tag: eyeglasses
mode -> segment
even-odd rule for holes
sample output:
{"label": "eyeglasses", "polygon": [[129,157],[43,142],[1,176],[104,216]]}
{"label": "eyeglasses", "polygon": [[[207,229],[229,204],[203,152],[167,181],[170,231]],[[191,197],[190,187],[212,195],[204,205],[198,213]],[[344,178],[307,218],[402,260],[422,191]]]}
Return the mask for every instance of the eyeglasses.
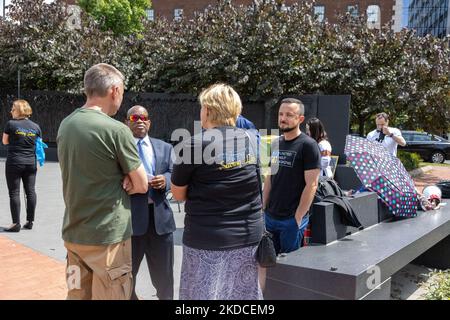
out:
{"label": "eyeglasses", "polygon": [[137,122],[139,120],[144,121],[148,121],[148,117],[147,115],[143,115],[133,114],[134,115],[130,115],[128,119],[131,122]]}

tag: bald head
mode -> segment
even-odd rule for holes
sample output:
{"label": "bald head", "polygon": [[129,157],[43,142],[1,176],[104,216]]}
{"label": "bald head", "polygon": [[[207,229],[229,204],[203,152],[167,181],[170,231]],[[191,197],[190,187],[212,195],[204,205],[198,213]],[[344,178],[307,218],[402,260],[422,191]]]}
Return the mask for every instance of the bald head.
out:
{"label": "bald head", "polygon": [[146,108],[142,106],[138,105],[135,105],[128,110],[127,114],[127,118],[131,117],[129,116],[136,113],[138,114],[142,114],[143,113],[148,115],[148,112]]}
{"label": "bald head", "polygon": [[131,130],[135,138],[143,138],[147,135],[151,125],[151,121],[150,121],[147,109],[140,105],[136,105],[129,109],[127,113],[127,122],[126,120],[128,126]]}

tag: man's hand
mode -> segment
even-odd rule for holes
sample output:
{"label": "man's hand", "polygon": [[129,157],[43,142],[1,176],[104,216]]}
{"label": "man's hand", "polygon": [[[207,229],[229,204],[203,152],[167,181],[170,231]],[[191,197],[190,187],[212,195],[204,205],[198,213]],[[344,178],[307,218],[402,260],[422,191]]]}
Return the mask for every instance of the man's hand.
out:
{"label": "man's hand", "polygon": [[388,127],[389,126],[383,126],[382,132],[387,136],[389,136],[391,133]]}
{"label": "man's hand", "polygon": [[149,184],[152,188],[157,189],[165,189],[166,187],[166,180],[164,175],[156,175],[150,182],[149,180]]}
{"label": "man's hand", "polygon": [[123,183],[123,187],[129,195],[134,194],[146,194],[148,190],[148,181],[146,173],[144,168],[142,164],[135,170],[130,171],[124,179]]}
{"label": "man's hand", "polygon": [[301,224],[302,218],[303,220],[304,215],[298,214],[296,212],[295,217],[295,219],[298,226],[302,225]]}
{"label": "man's hand", "polygon": [[133,187],[132,181],[131,180],[129,176],[130,175],[126,175],[124,178],[122,185],[123,189],[128,193]]}

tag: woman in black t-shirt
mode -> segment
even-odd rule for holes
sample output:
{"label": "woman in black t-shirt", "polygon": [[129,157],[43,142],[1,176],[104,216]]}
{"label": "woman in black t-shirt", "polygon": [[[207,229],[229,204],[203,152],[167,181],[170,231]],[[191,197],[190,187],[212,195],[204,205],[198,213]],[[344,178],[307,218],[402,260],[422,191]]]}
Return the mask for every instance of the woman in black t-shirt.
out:
{"label": "woman in black t-shirt", "polygon": [[35,149],[37,137],[41,137],[41,131],[40,127],[29,119],[33,111],[27,101],[23,100],[15,100],[11,110],[12,120],[8,121],[4,129],[2,140],[3,144],[7,146],[7,156],[5,169],[6,177],[10,200],[10,207],[13,223],[9,228],[4,230],[8,232],[19,232],[21,228],[20,219],[20,182],[23,181],[26,197],[27,222],[23,227],[27,229],[32,229],[34,219],[36,203],[35,181],[37,169]]}
{"label": "woman in black t-shirt", "polygon": [[186,213],[183,237],[183,256],[179,298],[189,300],[235,300],[262,299],[261,289],[258,282],[258,271],[255,252],[264,228],[261,211],[261,200],[257,168],[256,136],[252,136],[244,130],[235,127],[236,120],[242,108],[239,96],[231,87],[219,83],[203,91],[200,96],[202,126],[205,130],[188,141],[180,143],[181,149],[177,146],[174,150],[180,150],[172,172],[172,193],[177,200],[186,200],[185,209]]}

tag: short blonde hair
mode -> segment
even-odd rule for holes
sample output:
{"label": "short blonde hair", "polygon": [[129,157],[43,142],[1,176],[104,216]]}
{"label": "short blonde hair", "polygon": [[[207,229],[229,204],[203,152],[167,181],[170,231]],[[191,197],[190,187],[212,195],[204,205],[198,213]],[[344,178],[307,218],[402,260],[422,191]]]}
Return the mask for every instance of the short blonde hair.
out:
{"label": "short blonde hair", "polygon": [[219,125],[228,125],[235,126],[237,118],[241,114],[242,106],[241,99],[237,93],[231,86],[221,83],[219,84],[215,84],[202,91],[199,97],[199,101],[202,107],[206,107],[208,109],[209,113],[208,119],[213,123]]}
{"label": "short blonde hair", "polygon": [[17,112],[19,117],[23,117],[28,118],[32,115],[32,109],[28,102],[27,101],[22,99],[18,99],[13,102],[13,107]]}
{"label": "short blonde hair", "polygon": [[97,96],[100,97],[105,97],[112,86],[116,86],[123,85],[124,79],[125,79],[122,73],[113,66],[108,64],[100,63],[93,66],[86,71],[84,78],[84,90],[87,97]]}

